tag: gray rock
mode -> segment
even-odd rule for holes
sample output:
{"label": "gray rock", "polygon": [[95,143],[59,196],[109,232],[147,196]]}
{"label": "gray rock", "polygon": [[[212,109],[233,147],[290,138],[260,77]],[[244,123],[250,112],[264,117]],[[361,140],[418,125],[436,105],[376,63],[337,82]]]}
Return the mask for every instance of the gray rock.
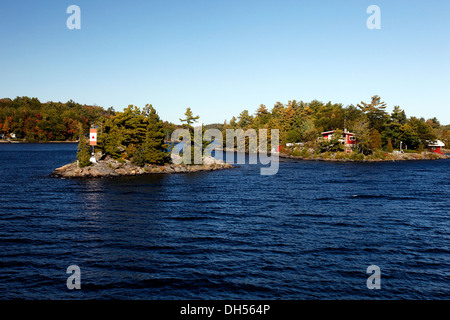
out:
{"label": "gray rock", "polygon": [[206,157],[204,165],[185,165],[169,164],[161,166],[159,165],[147,165],[143,167],[136,166],[129,161],[127,161],[123,164],[109,157],[105,157],[105,159],[98,162],[87,167],[79,168],[77,162],[70,163],[54,170],[52,176],[68,178],[94,178],[107,177],[130,176],[155,173],[177,173],[194,172],[215,170],[219,169],[232,168],[231,164],[224,163],[223,161],[215,159],[211,157]]}

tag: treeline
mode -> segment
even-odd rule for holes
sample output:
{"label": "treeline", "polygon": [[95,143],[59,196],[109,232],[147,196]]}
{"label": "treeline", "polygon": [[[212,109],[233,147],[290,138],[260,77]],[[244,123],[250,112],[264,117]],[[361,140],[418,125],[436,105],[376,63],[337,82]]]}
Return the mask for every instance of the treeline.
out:
{"label": "treeline", "polygon": [[71,100],[65,103],[59,102],[50,102],[42,103],[36,98],[22,97],[18,97],[13,100],[8,98],[0,99],[0,135],[4,138],[14,137],[19,140],[30,142],[61,141],[75,141],[79,139],[80,127],[84,133],[87,131],[91,123],[99,122],[103,118],[107,118],[114,114],[114,109],[110,108],[106,110],[98,106],[82,105]]}
{"label": "treeline", "polygon": [[370,101],[344,107],[341,103],[323,103],[316,100],[309,102],[292,100],[285,104],[278,102],[270,110],[264,105],[260,105],[254,114],[250,114],[248,110],[244,110],[237,116],[232,117],[230,121],[214,127],[224,130],[228,128],[237,129],[279,129],[280,144],[304,142],[302,143],[318,144],[317,140],[321,132],[346,129],[351,132],[355,133],[358,139],[358,149],[361,153],[369,154],[378,149],[399,148],[401,141],[404,148],[420,150],[426,147],[429,141],[441,139],[448,148],[450,135],[449,126],[442,126],[436,118],[428,119],[413,117],[407,117],[405,111],[396,105],[391,113],[386,111],[386,104],[377,96],[373,96]]}
{"label": "treeline", "polygon": [[[198,118],[189,107],[186,111],[185,118],[179,121],[184,125],[178,125],[159,119],[154,108],[148,104],[142,110],[130,105],[121,112],[116,112],[112,107],[106,110],[98,106],[82,105],[71,100],[65,103],[59,102],[50,102],[42,103],[36,98],[18,97],[13,100],[8,98],[0,99],[0,136],[8,138],[14,135],[16,139],[29,142],[62,141],[75,141],[86,136],[91,126],[96,126],[99,131],[99,148],[116,159],[132,159],[140,163],[159,163],[164,160],[161,154],[148,152],[150,144],[154,144],[153,149],[164,150],[164,140],[169,140],[173,131],[184,126],[192,131],[192,126]],[[407,116],[404,110],[396,105],[390,113],[386,111],[386,104],[377,96],[373,96],[369,102],[346,106],[338,103],[325,103],[315,100],[308,102],[292,100],[285,104],[278,102],[269,110],[265,105],[260,105],[254,114],[245,109],[237,116],[222,124],[205,125],[203,129],[216,128],[223,130],[225,138],[225,129],[279,129],[280,144],[304,142],[320,149],[325,147],[316,140],[323,131],[346,129],[355,134],[358,140],[358,149],[361,153],[369,154],[376,150],[398,149],[401,141],[407,149],[420,150],[426,147],[429,141],[438,139],[444,142],[448,148],[450,144],[450,125],[442,126],[436,118],[428,119]]]}
{"label": "treeline", "polygon": [[[0,137],[7,139],[14,137],[14,139],[27,142],[70,141],[79,141],[80,133],[87,134],[91,125],[100,125],[117,114],[113,107],[106,109],[99,106],[91,105],[83,105],[70,100],[66,103],[58,102],[48,102],[42,103],[36,98],[32,98],[24,96],[13,99],[7,98],[0,99]],[[173,124],[166,121],[163,124],[165,137],[170,137],[171,133],[177,127]]]}

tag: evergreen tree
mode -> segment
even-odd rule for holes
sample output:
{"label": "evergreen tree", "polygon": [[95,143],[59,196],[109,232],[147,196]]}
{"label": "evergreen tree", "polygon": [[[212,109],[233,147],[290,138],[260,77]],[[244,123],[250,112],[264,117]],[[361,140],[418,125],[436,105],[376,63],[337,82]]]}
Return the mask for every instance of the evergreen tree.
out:
{"label": "evergreen tree", "polygon": [[406,123],[407,119],[406,115],[404,110],[401,110],[399,106],[394,106],[394,109],[390,116],[391,122],[401,124],[399,125],[403,125]]}
{"label": "evergreen tree", "polygon": [[109,155],[117,160],[122,158],[122,155],[125,149],[122,146],[122,137],[120,131],[118,127],[115,126],[111,128],[108,128],[109,130],[99,137],[100,147],[104,153]]}
{"label": "evergreen tree", "polygon": [[[195,143],[194,128],[192,124],[201,117],[197,116],[194,116],[192,110],[188,107],[185,113],[186,118],[184,119],[180,119],[181,122],[186,122],[186,124],[183,124],[183,127],[188,129],[190,133],[191,139],[191,163],[189,164],[195,164],[195,156],[194,156],[199,147],[201,149],[200,153],[203,154],[203,151],[205,147],[209,144],[209,141],[202,140],[200,145],[196,145]],[[204,131],[204,127],[202,124],[201,129],[202,133],[202,137],[203,137]]]}
{"label": "evergreen tree", "polygon": [[417,135],[420,140],[420,144],[426,145],[429,141],[433,141],[437,139],[437,136],[432,126],[427,123],[424,118],[418,119],[414,117],[411,117],[411,118],[408,122],[413,129],[413,130]]}
{"label": "evergreen tree", "polygon": [[230,123],[229,124],[232,129],[236,129],[238,125],[237,124],[236,117],[234,116],[230,119]]}
{"label": "evergreen tree", "polygon": [[[403,142],[403,148],[405,148],[405,144],[406,145],[408,149],[415,149],[420,145],[421,141],[418,134],[414,127],[410,123],[406,123],[406,124],[402,126],[402,133],[399,140]],[[400,141],[399,144],[400,146]]]}
{"label": "evergreen tree", "polygon": [[81,133],[80,135],[79,142],[77,150],[77,157],[80,169],[81,168],[91,165],[90,158],[91,156],[88,143],[88,139]]}
{"label": "evergreen tree", "polygon": [[148,124],[145,138],[142,144],[141,150],[142,150],[145,163],[156,164],[160,164],[164,163],[167,159],[168,154],[164,151],[168,148],[164,143],[165,134],[163,122],[162,122],[157,114],[155,109],[150,105],[146,105],[144,111],[147,118]]}
{"label": "evergreen tree", "polygon": [[386,103],[381,101],[381,98],[376,95],[372,97],[371,103],[366,103],[361,101],[361,104],[356,105],[366,114],[369,121],[370,128],[377,129],[377,131],[382,131],[385,123],[387,122],[388,116],[385,110],[386,108]]}
{"label": "evergreen tree", "polygon": [[190,126],[197,120],[199,119],[199,116],[194,116],[192,111],[191,108],[187,108],[185,114],[186,118],[184,119],[179,118],[181,122],[186,122],[187,125]]}
{"label": "evergreen tree", "polygon": [[245,130],[246,129],[250,128],[253,121],[253,117],[250,115],[249,114],[248,110],[243,110],[240,114],[238,118],[239,119],[237,124],[238,124],[239,127]]}
{"label": "evergreen tree", "polygon": [[263,128],[264,126],[268,121],[270,117],[270,114],[268,110],[264,104],[261,104],[259,108],[256,110],[254,120],[254,124],[256,125],[251,126],[255,129]]}

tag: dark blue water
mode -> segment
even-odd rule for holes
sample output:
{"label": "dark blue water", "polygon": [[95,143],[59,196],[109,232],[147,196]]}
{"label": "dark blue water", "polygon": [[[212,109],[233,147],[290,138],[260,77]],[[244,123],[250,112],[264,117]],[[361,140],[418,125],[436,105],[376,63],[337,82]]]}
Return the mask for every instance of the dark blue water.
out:
{"label": "dark blue water", "polygon": [[[278,175],[261,177],[259,165],[245,165],[229,170],[190,174],[158,175],[116,179],[76,180],[55,179],[49,176],[53,169],[72,161],[75,156],[76,145],[62,144],[0,144],[0,299],[324,299],[450,299],[450,273],[449,160],[375,163],[334,163],[281,160]],[[375,264],[381,268],[381,290],[369,290],[366,285],[367,277],[366,268]],[[66,268],[77,264],[81,270],[81,290],[68,290]]]}

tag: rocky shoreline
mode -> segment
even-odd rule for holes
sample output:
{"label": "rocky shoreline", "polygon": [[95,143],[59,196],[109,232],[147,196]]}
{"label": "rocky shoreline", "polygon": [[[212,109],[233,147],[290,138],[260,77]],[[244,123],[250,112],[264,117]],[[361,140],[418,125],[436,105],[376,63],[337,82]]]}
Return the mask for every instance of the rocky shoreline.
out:
{"label": "rocky shoreline", "polygon": [[205,171],[211,171],[232,168],[232,165],[216,159],[212,157],[204,157],[202,165],[167,164],[163,165],[146,165],[142,167],[137,166],[128,161],[122,163],[109,157],[105,159],[86,167],[80,168],[77,162],[70,163],[54,170],[51,176],[61,178],[109,178],[116,177],[135,176],[149,174],[189,173]]}
{"label": "rocky shoreline", "polygon": [[427,160],[450,159],[450,156],[445,154],[443,155],[435,153],[427,152],[422,153],[409,153],[389,154],[385,154],[385,158],[367,157],[367,156],[361,159],[352,159],[348,157],[344,157],[342,158],[336,157],[336,154],[332,154],[327,156],[323,156],[319,155],[315,157],[309,157],[295,156],[287,154],[280,153],[279,157],[281,158],[296,159],[308,161],[319,161],[342,162],[383,162],[404,161]]}
{"label": "rocky shoreline", "polygon": [[75,144],[79,142],[77,141],[38,141],[32,142],[21,140],[1,140],[0,138],[0,143],[10,143],[29,144]]}

